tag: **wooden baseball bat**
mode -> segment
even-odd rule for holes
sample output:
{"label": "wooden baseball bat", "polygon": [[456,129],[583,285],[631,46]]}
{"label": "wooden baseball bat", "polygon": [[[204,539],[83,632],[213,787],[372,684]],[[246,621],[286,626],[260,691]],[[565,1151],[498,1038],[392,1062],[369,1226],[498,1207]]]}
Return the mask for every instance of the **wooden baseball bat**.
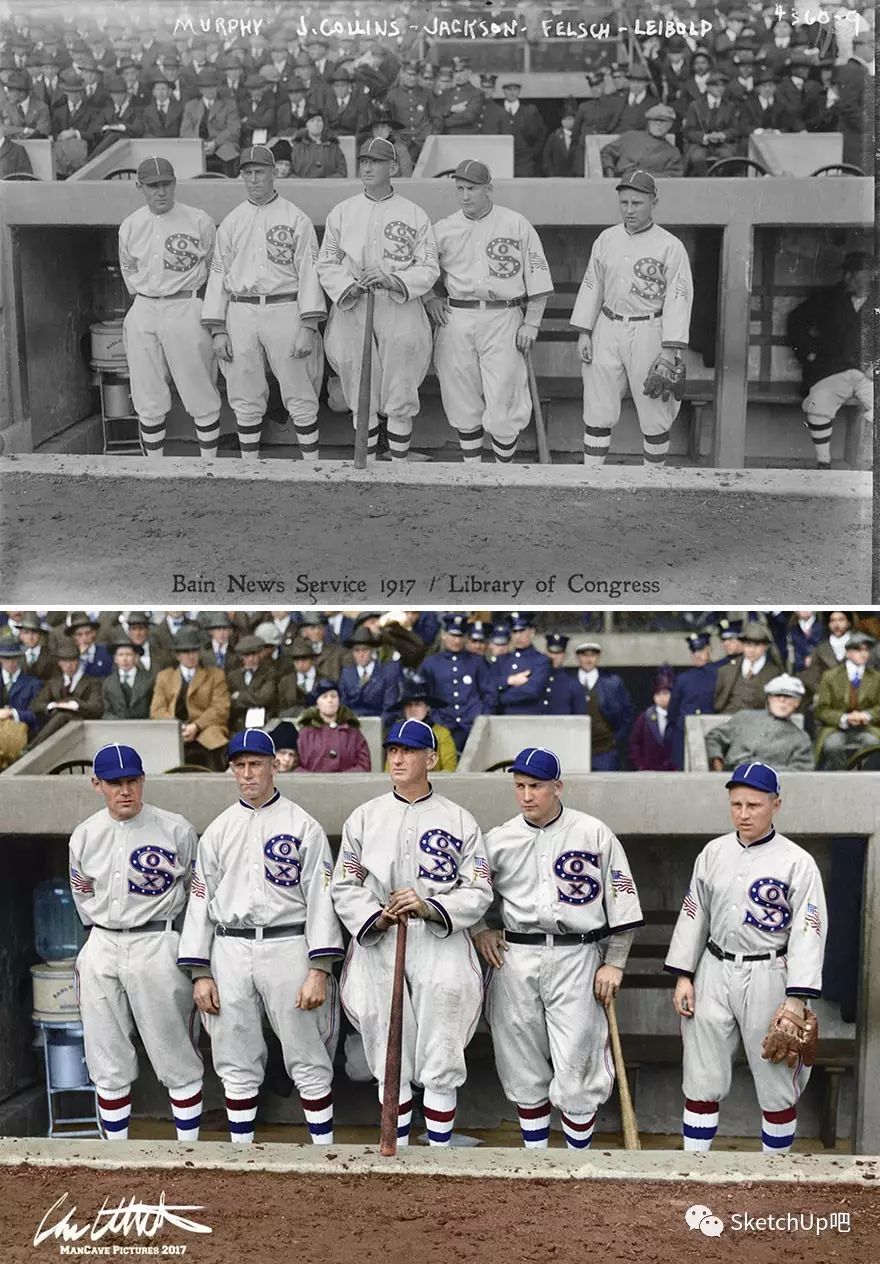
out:
{"label": "wooden baseball bat", "polygon": [[397,923],[396,949],[386,1054],[380,1136],[380,1154],[384,1156],[395,1156],[397,1152],[402,1042],[403,998],[405,969],[407,922],[405,918]]}
{"label": "wooden baseball bat", "polygon": [[375,294],[370,288],[366,293],[365,322],[361,372],[357,405],[354,454],[354,466],[358,469],[365,469],[367,462],[369,421],[370,415],[372,367],[372,349]]}
{"label": "wooden baseball bat", "polygon": [[534,371],[530,354],[527,353],[525,357],[531,398],[535,422],[539,463],[547,465],[552,464],[552,459]]}
{"label": "wooden baseball bat", "polygon": [[637,1122],[629,1087],[616,1016],[615,1002],[613,997],[606,1008],[621,1109],[624,1144],[626,1150],[637,1150],[641,1149]]}

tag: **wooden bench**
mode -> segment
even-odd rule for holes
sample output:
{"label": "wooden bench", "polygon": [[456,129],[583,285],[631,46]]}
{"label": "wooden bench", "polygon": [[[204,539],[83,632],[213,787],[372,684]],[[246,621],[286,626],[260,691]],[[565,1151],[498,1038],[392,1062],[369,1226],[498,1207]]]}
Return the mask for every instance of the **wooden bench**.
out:
{"label": "wooden bench", "polygon": [[[847,464],[853,468],[871,465],[871,443],[870,424],[865,418],[858,400],[853,396],[843,404],[838,416],[846,423],[844,458]],[[749,383],[748,397],[749,403],[762,404],[801,405],[804,395],[799,381],[789,380],[782,381],[760,380]]]}

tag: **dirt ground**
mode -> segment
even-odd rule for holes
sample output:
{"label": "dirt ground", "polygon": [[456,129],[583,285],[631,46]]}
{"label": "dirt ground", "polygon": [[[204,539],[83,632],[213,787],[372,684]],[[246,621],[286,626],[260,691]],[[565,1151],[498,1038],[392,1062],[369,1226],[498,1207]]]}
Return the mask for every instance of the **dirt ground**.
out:
{"label": "dirt ground", "polygon": [[[104,1204],[112,1209],[131,1200],[156,1205],[163,1190],[166,1203],[202,1209],[179,1213],[212,1228],[211,1234],[196,1234],[166,1224],[154,1238],[107,1234],[93,1242],[87,1233],[78,1244],[110,1247],[131,1244],[159,1246],[158,1254],[180,1254],[178,1247],[199,1264],[263,1264],[273,1261],[307,1264],[448,1264],[452,1261],[506,1264],[584,1264],[588,1259],[663,1264],[726,1261],[740,1248],[751,1264],[777,1264],[786,1257],[823,1264],[876,1259],[880,1212],[876,1190],[853,1186],[724,1185],[546,1180],[490,1180],[397,1175],[325,1177],[261,1173],[66,1170],[22,1167],[0,1169],[0,1259],[5,1264],[34,1264],[59,1257],[61,1241],[51,1238],[34,1247],[33,1239],[45,1214],[66,1193],[62,1208],[44,1221],[47,1229],[74,1203],[71,1221],[86,1229]],[[735,1216],[803,1217],[799,1224],[810,1224],[810,1212],[823,1217],[849,1212],[851,1231],[805,1229],[739,1228]],[[706,1207],[725,1224],[718,1238],[687,1225],[685,1214],[694,1204]]]}

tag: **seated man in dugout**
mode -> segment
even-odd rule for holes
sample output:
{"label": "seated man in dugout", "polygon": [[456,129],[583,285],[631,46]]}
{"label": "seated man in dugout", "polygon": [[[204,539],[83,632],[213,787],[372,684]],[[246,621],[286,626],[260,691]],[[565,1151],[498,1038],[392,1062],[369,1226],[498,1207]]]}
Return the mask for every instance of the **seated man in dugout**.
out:
{"label": "seated man in dugout", "polygon": [[871,649],[875,644],[874,638],[860,632],[853,632],[847,641],[845,662],[823,674],[815,702],[815,718],[819,729],[816,741],[816,756],[819,767],[830,770],[844,770],[849,760],[860,751],[880,746],[880,673],[868,665]]}
{"label": "seated man in dugout", "polygon": [[791,717],[798,711],[806,692],[803,682],[790,675],[781,674],[765,684],[766,710],[743,709],[734,714],[724,723],[712,729],[706,736],[706,751],[711,770],[717,772],[733,770],[741,764],[766,763],[779,770],[812,771],[814,766],[810,737]]}

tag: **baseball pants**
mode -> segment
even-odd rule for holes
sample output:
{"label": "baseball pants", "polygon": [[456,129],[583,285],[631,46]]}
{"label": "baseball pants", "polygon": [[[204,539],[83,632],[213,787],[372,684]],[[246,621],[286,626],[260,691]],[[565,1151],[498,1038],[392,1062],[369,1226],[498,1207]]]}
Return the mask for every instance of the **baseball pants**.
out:
{"label": "baseball pants", "polygon": [[[406,457],[410,443],[413,420],[420,407],[418,389],[430,366],[432,344],[429,322],[421,301],[395,303],[385,290],[375,292],[370,413],[368,435],[368,454],[373,457],[377,449],[380,411],[388,418],[389,446],[393,457]],[[325,331],[325,350],[328,361],[339,377],[343,394],[355,424],[361,373],[366,305],[362,298],[351,308],[340,310],[334,304]]]}
{"label": "baseball pants", "polygon": [[465,458],[480,462],[484,430],[490,435],[495,459],[503,463],[512,461],[519,433],[528,425],[532,413],[525,357],[515,346],[516,334],[524,319],[522,309],[513,307],[504,309],[473,309],[447,308],[448,322],[436,330],[434,357],[444,410],[450,425],[457,431]]}
{"label": "baseball pants", "polygon": [[[441,940],[420,919],[409,920],[402,1026],[401,1095],[408,1084],[417,1083],[440,1094],[453,1093],[466,1080],[465,1048],[477,1027],[482,1001],[482,977],[471,940],[465,932],[457,932]],[[393,928],[371,946],[350,945],[341,980],[341,998],[346,1014],[362,1036],[367,1063],[381,1086],[384,1082],[386,1049],[397,933]]]}
{"label": "baseball pants", "polygon": [[147,455],[162,455],[165,439],[165,417],[171,406],[169,379],[173,380],[185,408],[194,420],[198,440],[203,456],[216,453],[219,440],[219,417],[221,401],[216,387],[211,335],[201,324],[202,301],[198,297],[161,299],[137,295],[123,323],[123,343],[129,367],[132,402],[139,421],[142,442]]}
{"label": "baseball pants", "polygon": [[281,1044],[285,1068],[303,1098],[321,1099],[331,1092],[333,1058],[339,1033],[337,984],[331,975],[327,980],[327,999],[319,1009],[308,1011],[294,1008],[294,1001],[310,967],[304,935],[261,940],[214,936],[211,959],[212,972],[219,992],[220,1014],[201,1016],[211,1039],[214,1068],[225,1088],[227,1099],[247,1099],[255,1096],[264,1078],[267,1050],[263,1035],[262,1022],[264,1013]]}
{"label": "baseball pants", "polygon": [[593,996],[594,977],[603,960],[595,944],[552,945],[510,944],[501,969],[491,969],[486,998],[486,1017],[491,1030],[499,1079],[509,1101],[522,1105],[534,1105],[548,1101],[567,1114],[592,1116],[611,1094],[615,1082],[605,1007]]}
{"label": "baseball pants", "polygon": [[666,402],[643,395],[642,387],[649,370],[662,347],[661,323],[658,317],[641,322],[617,321],[599,315],[592,335],[592,362],[581,366],[584,388],[584,452],[586,465],[602,465],[610,448],[612,429],[619,419],[622,399],[628,383],[643,436],[644,463],[663,464],[667,455],[671,428],[680,409],[680,401],[672,397]]}
{"label": "baseball pants", "polygon": [[857,399],[869,427],[873,424],[873,384],[870,376],[858,369],[851,369],[827,377],[814,384],[802,405],[806,418],[805,423],[815,448],[816,460],[822,464],[830,464],[833,421],[839,409],[853,397]]}
{"label": "baseball pants", "polygon": [[313,350],[308,357],[296,358],[289,354],[300,327],[300,312],[295,300],[288,304],[265,305],[229,302],[225,321],[234,358],[219,363],[226,379],[228,401],[235,414],[242,457],[257,456],[269,391],[266,372],[266,362],[279,383],[282,399],[293,424],[303,459],[318,459],[318,399],[323,373],[323,353],[320,335],[313,338]]}
{"label": "baseball pants", "polygon": [[168,1090],[202,1081],[202,1059],[197,1049],[198,1028],[190,981],[177,964],[179,933],[172,930],[161,932],[112,932],[94,926],[76,961],[76,974],[87,1064],[92,1081],[102,1089],[125,1089],[137,1080],[138,1062],[133,1039],[136,1027],[157,1078]]}

